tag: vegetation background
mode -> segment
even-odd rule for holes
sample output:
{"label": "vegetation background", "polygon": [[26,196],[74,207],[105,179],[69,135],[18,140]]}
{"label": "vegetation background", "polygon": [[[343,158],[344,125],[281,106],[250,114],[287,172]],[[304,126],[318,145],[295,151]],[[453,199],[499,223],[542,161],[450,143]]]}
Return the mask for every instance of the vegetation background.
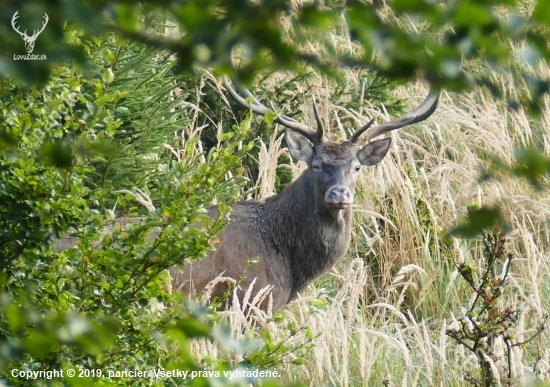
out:
{"label": "vegetation background", "polygon": [[[546,320],[550,302],[547,176],[550,166],[548,78],[550,6],[544,1],[410,1],[240,2],[167,0],[163,2],[1,2],[0,103],[0,385],[206,385],[293,384],[340,386],[379,385],[548,385],[550,378],[550,345]],[[340,139],[376,114],[378,122],[404,114],[426,95],[430,84],[445,88],[438,111],[426,122],[392,134],[394,141],[389,155],[379,166],[362,171],[352,247],[346,259],[282,312],[245,315],[238,304],[221,314],[189,303],[167,290],[167,266],[204,257],[224,223],[207,219],[203,208],[217,203],[223,211],[237,199],[262,199],[282,189],[305,168],[287,157],[280,132],[270,121],[253,118],[229,100],[219,82],[222,74],[242,79],[263,101],[273,101],[280,111],[304,122],[314,123],[309,95],[316,94],[331,138]],[[18,10],[20,30],[38,28],[46,12],[50,21],[37,39],[33,54],[48,54],[45,61],[13,60],[24,53],[24,42],[10,24]],[[16,372],[75,368],[82,377],[24,379]],[[276,370],[280,378],[223,378],[225,370]],[[52,240],[69,234],[81,238],[77,248],[57,253]],[[156,377],[108,379],[110,371],[154,370]],[[146,221],[123,228],[112,225],[115,217],[145,215]],[[184,379],[158,371],[192,370],[197,377]],[[160,237],[152,246],[144,238],[153,227],[161,230]],[[188,225],[203,222],[201,230]]]}

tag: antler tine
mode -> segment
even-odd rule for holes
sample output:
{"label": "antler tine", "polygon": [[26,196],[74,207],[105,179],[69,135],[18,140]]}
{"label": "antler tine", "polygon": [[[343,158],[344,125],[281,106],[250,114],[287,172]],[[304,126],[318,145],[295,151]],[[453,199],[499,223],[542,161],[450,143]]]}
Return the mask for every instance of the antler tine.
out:
{"label": "antler tine", "polygon": [[[240,87],[246,96],[252,98],[253,103],[248,102],[231,86],[229,81],[225,77],[223,84],[226,89],[232,97],[241,105],[249,109],[256,114],[264,116],[271,110],[257,100],[251,92],[244,87]],[[314,144],[319,144],[323,138],[318,136],[318,132],[306,125],[284,115],[280,115],[274,120],[281,125],[302,135]]]}
{"label": "antler tine", "polygon": [[42,28],[39,30],[34,30],[33,37],[36,37],[43,32],[47,24],[48,24],[49,18],[47,14],[44,14],[43,18],[45,19],[43,23]]}
{"label": "antler tine", "polygon": [[366,132],[366,141],[367,141],[381,134],[404,127],[405,126],[420,122],[431,116],[438,106],[439,99],[441,92],[440,88],[436,93],[431,89],[428,95],[420,105],[414,110],[403,117],[377,126],[370,128],[374,120],[374,119],[353,134],[349,141],[355,143],[364,132]]}
{"label": "antler tine", "polygon": [[22,33],[16,25],[16,21],[19,17],[18,12],[20,11],[16,11],[13,16],[11,22],[13,29],[22,36],[25,35],[26,37],[26,31],[25,29],[25,33]]}
{"label": "antler tine", "polygon": [[314,113],[318,128],[317,131],[317,135],[319,139],[322,139],[324,134],[324,129],[322,121],[319,114],[318,107],[316,101],[315,95],[312,95]]}
{"label": "antler tine", "polygon": [[357,142],[358,138],[367,130],[371,127],[374,122],[376,118],[376,116],[375,116],[365,125],[358,130],[354,132],[352,136],[349,140],[349,141],[353,143]]}

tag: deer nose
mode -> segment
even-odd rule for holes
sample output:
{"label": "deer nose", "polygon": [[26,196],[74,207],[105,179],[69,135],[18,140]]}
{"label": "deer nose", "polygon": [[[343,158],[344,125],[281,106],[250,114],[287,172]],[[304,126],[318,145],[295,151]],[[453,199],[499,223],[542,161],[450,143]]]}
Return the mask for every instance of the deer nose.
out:
{"label": "deer nose", "polygon": [[332,188],[330,191],[330,195],[332,199],[339,202],[348,201],[351,195],[348,189],[346,188]]}
{"label": "deer nose", "polygon": [[325,198],[325,202],[332,206],[336,206],[341,207],[342,205],[346,206],[353,203],[353,196],[351,192],[347,187],[341,186],[333,186],[326,191]]}

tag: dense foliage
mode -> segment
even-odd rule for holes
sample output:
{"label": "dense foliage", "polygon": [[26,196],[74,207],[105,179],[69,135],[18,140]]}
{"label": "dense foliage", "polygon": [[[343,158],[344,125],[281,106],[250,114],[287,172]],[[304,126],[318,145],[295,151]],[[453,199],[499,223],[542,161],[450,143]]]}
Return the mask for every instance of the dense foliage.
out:
{"label": "dense foliage", "polygon": [[[436,85],[464,91],[480,85],[507,102],[510,109],[536,111],[543,108],[549,84],[545,75],[535,71],[536,64],[550,60],[547,1],[539,0],[527,5],[520,1],[376,1],[320,2],[124,1],[38,2],[2,2],[0,32],[5,39],[0,59],[0,194],[0,385],[224,385],[253,383],[278,384],[257,375],[257,369],[271,371],[285,363],[301,364],[316,335],[296,319],[275,315],[273,321],[289,329],[282,340],[266,328],[258,339],[238,340],[215,312],[185,303],[168,289],[167,267],[206,256],[226,220],[229,206],[254,178],[260,152],[251,140],[257,135],[266,141],[273,135],[270,123],[258,123],[258,131],[250,135],[251,120],[247,112],[239,111],[237,121],[219,91],[215,75],[234,75],[248,82],[273,71],[290,70],[296,77],[287,84],[266,92],[271,100],[302,107],[311,73],[335,81],[330,100],[346,100],[347,120],[357,123],[355,112],[368,94],[390,111],[402,111],[401,102],[387,97],[398,81],[422,77]],[[546,189],[550,160],[544,153],[544,129],[511,160],[484,154],[489,167],[481,177],[487,180],[510,175],[518,176],[539,190]],[[500,206],[481,203],[453,233],[470,239],[498,224],[506,227]],[[14,60],[24,53],[25,44],[10,24],[17,10],[22,31],[42,22],[44,12],[50,19],[36,41],[35,54],[47,53],[47,60]],[[428,198],[415,197],[415,210],[430,235],[425,251],[452,251],[452,241],[440,242]],[[215,356],[197,359],[190,347],[199,340],[224,348]],[[366,88],[355,91],[350,100],[341,68],[349,68]],[[78,239],[76,248],[57,253],[53,240],[69,235]],[[353,297],[340,299],[347,301],[346,322],[369,314],[351,306]],[[141,221],[122,226],[113,221],[120,216],[141,217]],[[217,204],[222,214],[218,220],[206,217],[206,208]],[[398,208],[379,224],[391,229],[398,216]],[[517,93],[501,85],[502,76],[522,86]],[[337,300],[341,290],[329,286],[323,293]],[[337,36],[346,35],[354,46],[339,45]],[[325,301],[316,301],[308,313],[325,308]],[[289,172],[279,173],[280,186],[289,182]],[[371,245],[362,246],[360,241],[353,248],[371,254]],[[306,344],[293,342],[293,338],[303,332]],[[62,369],[63,377],[39,373]],[[385,200],[393,208],[397,200],[389,193]],[[151,232],[158,236],[154,243],[146,241]],[[147,376],[124,373],[140,370]],[[234,378],[236,370],[250,372]],[[356,296],[359,304],[370,298]]]}
{"label": "dense foliage", "polygon": [[[64,34],[65,23],[69,22],[86,36],[98,36],[112,30],[123,36],[142,42],[149,46],[164,48],[178,55],[178,67],[185,72],[201,66],[225,73],[238,72],[240,76],[250,80],[258,70],[300,69],[305,63],[325,73],[334,75],[338,67],[364,65],[396,79],[410,79],[421,75],[431,81],[460,89],[470,88],[475,84],[487,86],[496,94],[503,92],[494,78],[495,73],[515,74],[529,86],[530,95],[526,96],[532,107],[536,107],[541,97],[548,92],[548,81],[533,72],[531,66],[540,60],[550,60],[549,37],[549,6],[545,0],[538,0],[526,13],[524,3],[518,0],[482,1],[461,1],[397,0],[366,2],[361,1],[341,2],[337,1],[293,3],[286,1],[252,2],[240,1],[226,2],[217,0],[180,2],[167,0],[160,2],[115,1],[109,2],[84,1],[76,3],[27,1],[23,3],[8,1],[1,16],[0,31],[6,39],[2,53],[0,71],[31,81],[44,81],[50,73],[53,64],[64,60],[69,56],[85,62],[85,56],[79,47],[72,45],[74,36]],[[17,10],[21,13],[20,24],[34,22],[38,26],[44,12],[50,15],[49,25],[35,45],[38,53],[48,52],[48,61],[12,61],[13,56],[21,53],[23,46],[19,36],[10,31],[10,19]],[[151,21],[160,16],[165,17],[179,29],[178,33],[166,36],[150,28]],[[363,49],[358,56],[338,45],[330,32],[346,34]],[[237,53],[242,61],[237,71],[232,64],[232,57]],[[308,48],[307,42],[323,47],[321,54]],[[511,45],[523,47],[516,54],[510,50]],[[292,29],[283,28],[284,24],[292,24]]]}
{"label": "dense foliage", "polygon": [[[185,260],[203,258],[225,222],[226,205],[220,204],[220,219],[210,219],[204,210],[215,200],[230,201],[242,181],[238,176],[228,178],[228,171],[239,172],[240,160],[252,147],[242,142],[246,135],[246,123],[225,132],[208,152],[201,154],[196,146],[198,137],[187,137],[181,129],[187,124],[186,111],[180,104],[188,96],[185,79],[170,72],[173,66],[169,59],[142,46],[111,38],[86,45],[87,55],[97,58],[85,76],[72,66],[55,67],[52,79],[40,89],[2,80],[2,91],[4,126],[20,139],[18,150],[8,151],[1,160],[0,201],[0,245],[2,294],[0,312],[1,351],[0,366],[7,381],[14,385],[29,385],[31,381],[9,371],[70,370],[87,370],[84,378],[64,379],[70,385],[110,384],[145,385],[179,385],[183,377],[159,374],[160,370],[182,369],[190,372],[203,370],[188,353],[187,340],[193,337],[204,337],[231,343],[227,332],[211,330],[205,311],[190,312],[175,295],[169,294],[166,268]],[[109,236],[101,231],[114,220],[114,216],[142,216],[143,220],[127,228],[119,227]],[[77,248],[56,253],[51,239],[68,235],[80,238]],[[142,369],[149,376],[141,378],[121,377],[107,380],[108,372]],[[49,380],[43,375],[32,382],[38,385],[64,383],[60,377]],[[221,372],[235,365],[219,361],[208,370]],[[115,69],[104,70],[104,61],[117,54]],[[145,240],[152,231],[159,236],[152,245]],[[232,348],[238,353],[244,343]],[[204,386],[205,378],[195,380]],[[127,194],[113,190],[125,188]],[[147,210],[137,202],[146,203]]]}

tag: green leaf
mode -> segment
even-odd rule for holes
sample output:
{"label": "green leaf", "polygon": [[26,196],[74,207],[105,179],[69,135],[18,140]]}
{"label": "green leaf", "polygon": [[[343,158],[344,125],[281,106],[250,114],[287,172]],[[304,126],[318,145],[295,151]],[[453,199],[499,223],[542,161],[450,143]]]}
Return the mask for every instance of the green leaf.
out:
{"label": "green leaf", "polygon": [[190,316],[180,319],[176,324],[176,329],[183,334],[188,338],[208,337],[210,334],[210,328],[205,324],[197,320],[196,318]]}
{"label": "green leaf", "polygon": [[116,14],[116,22],[123,30],[131,31],[139,29],[140,8],[138,6],[130,4],[123,4],[117,3],[114,7]]}
{"label": "green leaf", "polygon": [[138,303],[141,307],[145,307],[149,304],[149,300],[147,298],[143,297],[138,300]]}
{"label": "green leaf", "polygon": [[539,21],[548,25],[550,25],[550,2],[547,0],[538,0],[534,8],[533,13],[533,17]]}
{"label": "green leaf", "polygon": [[502,223],[502,218],[500,209],[497,207],[481,207],[481,208],[470,210],[466,220],[450,231],[451,235],[463,238],[472,238],[480,234],[485,230],[492,228]]}
{"label": "green leaf", "polygon": [[457,27],[483,27],[493,22],[494,17],[489,10],[485,7],[481,5],[466,1],[464,2],[460,2],[454,16],[454,22]]}
{"label": "green leaf", "polygon": [[240,135],[242,136],[250,132],[251,124],[251,120],[250,115],[247,115],[245,119],[241,122],[240,129]]}
{"label": "green leaf", "polygon": [[404,12],[421,13],[425,11],[427,6],[428,7],[431,5],[424,0],[393,0],[392,3],[392,9],[397,12]]}
{"label": "green leaf", "polygon": [[73,150],[71,144],[67,141],[59,140],[59,141],[44,143],[41,149],[41,155],[44,159],[46,165],[50,165],[59,168],[68,168],[72,166],[73,162]]}
{"label": "green leaf", "polygon": [[108,69],[103,72],[102,76],[102,80],[106,83],[108,84],[113,82],[115,78],[114,72],[113,72],[112,68],[109,67]]}
{"label": "green leaf", "polygon": [[272,125],[277,117],[278,117],[278,115],[277,113],[272,111],[268,111],[265,115],[264,117],[264,121],[270,125]]}
{"label": "green leaf", "polygon": [[31,329],[29,333],[28,337],[23,340],[23,344],[26,349],[31,355],[37,357],[35,358],[41,359],[49,354],[58,350],[58,342],[55,336],[48,332],[41,331],[36,329]]}
{"label": "green leaf", "polygon": [[534,187],[539,189],[542,188],[542,179],[550,173],[550,157],[546,156],[539,150],[532,148],[522,148],[515,151],[516,161],[512,167],[512,173],[519,177],[527,179]]}
{"label": "green leaf", "polygon": [[323,29],[331,29],[334,21],[335,14],[331,12],[321,11],[317,3],[313,3],[313,5],[307,5],[302,8],[297,23],[307,26],[307,25]]}
{"label": "green leaf", "polygon": [[27,319],[24,310],[20,307],[14,304],[9,304],[4,312],[8,322],[10,329],[10,331],[15,333],[21,330],[27,323]]}

